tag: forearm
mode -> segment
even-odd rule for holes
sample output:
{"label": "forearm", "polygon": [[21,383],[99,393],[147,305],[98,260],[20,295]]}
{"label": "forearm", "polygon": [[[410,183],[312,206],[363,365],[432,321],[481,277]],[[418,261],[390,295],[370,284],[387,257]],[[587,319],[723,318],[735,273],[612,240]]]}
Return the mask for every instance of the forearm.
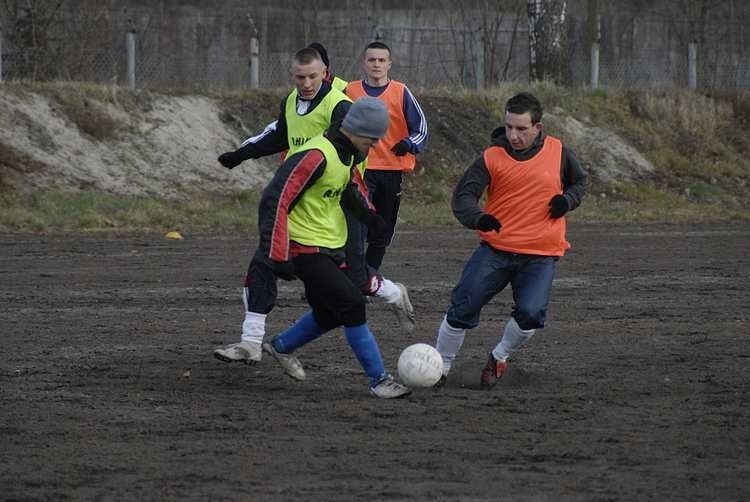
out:
{"label": "forearm", "polygon": [[570,150],[564,149],[563,154],[562,176],[563,194],[567,199],[570,210],[577,208],[581,202],[588,189],[589,177],[587,173],[582,167],[575,156]]}
{"label": "forearm", "polygon": [[471,229],[475,229],[479,219],[484,213],[483,209],[479,206],[479,201],[489,182],[489,174],[485,166],[483,158],[479,157],[464,173],[455,189],[452,197],[451,206],[454,215],[461,224]]}
{"label": "forearm", "polygon": [[419,104],[407,87],[404,94],[404,112],[409,133],[408,140],[410,153],[416,154],[420,154],[424,152],[428,137],[427,128],[427,120]]}

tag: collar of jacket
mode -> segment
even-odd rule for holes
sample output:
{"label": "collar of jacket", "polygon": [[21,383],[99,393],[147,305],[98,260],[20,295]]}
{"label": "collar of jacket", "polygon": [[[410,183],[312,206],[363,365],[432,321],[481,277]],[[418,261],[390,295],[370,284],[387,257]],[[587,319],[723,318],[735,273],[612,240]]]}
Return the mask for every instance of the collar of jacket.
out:
{"label": "collar of jacket", "polygon": [[491,135],[491,144],[494,146],[498,146],[504,148],[509,155],[514,159],[518,161],[523,161],[528,160],[536,155],[540,150],[544,144],[544,140],[546,136],[544,130],[540,131],[531,146],[525,150],[517,151],[513,149],[507,139],[504,126],[500,126],[493,131]]}
{"label": "collar of jacket", "polygon": [[297,101],[307,101],[311,104],[308,107],[308,112],[320,103],[323,99],[332,89],[331,84],[324,80],[315,96],[310,100],[306,100],[301,97],[298,92],[297,97]]}
{"label": "collar of jacket", "polygon": [[342,163],[349,165],[354,157],[354,164],[357,164],[363,161],[366,156],[362,154],[355,148],[353,144],[340,130],[340,122],[331,125],[325,133],[325,137],[332,143],[336,150]]}

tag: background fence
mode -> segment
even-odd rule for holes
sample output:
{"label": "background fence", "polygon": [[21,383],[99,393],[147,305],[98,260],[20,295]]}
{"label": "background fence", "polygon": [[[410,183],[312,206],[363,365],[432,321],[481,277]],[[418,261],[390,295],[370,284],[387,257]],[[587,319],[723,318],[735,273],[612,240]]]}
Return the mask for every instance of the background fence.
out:
{"label": "background fence", "polygon": [[[328,49],[334,72],[346,79],[360,78],[359,59],[363,46],[376,38],[391,46],[394,62],[391,75],[416,89],[440,87],[485,88],[504,81],[528,82],[532,68],[530,41],[529,5],[541,0],[471,2],[429,10],[421,4],[436,6],[436,2],[405,1],[391,8],[342,8],[351,2],[339,2],[337,9],[322,1],[305,10],[264,4],[260,2],[228,3],[221,10],[199,5],[172,7],[181,3],[164,0],[145,6],[136,2],[123,11],[122,2],[58,1],[60,8],[52,14],[27,8],[0,11],[0,79],[72,80],[150,88],[194,88],[239,89],[257,85],[264,88],[289,86],[290,55],[313,40],[323,43]],[[704,12],[699,30],[689,12],[637,9],[638,2],[550,1],[565,16],[557,18],[562,36],[543,64],[557,69],[551,78],[564,85],[639,88],[694,87],[711,90],[744,90],[750,88],[750,41],[746,35],[745,20],[750,18],[748,2],[716,1],[711,13],[721,7],[728,15],[717,19],[721,29],[714,29],[714,20]]]}

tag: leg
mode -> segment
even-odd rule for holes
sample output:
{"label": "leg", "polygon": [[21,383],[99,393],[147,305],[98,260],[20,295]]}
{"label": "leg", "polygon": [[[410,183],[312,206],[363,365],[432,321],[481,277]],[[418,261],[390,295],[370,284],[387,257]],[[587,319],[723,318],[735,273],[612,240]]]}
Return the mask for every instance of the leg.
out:
{"label": "leg", "polygon": [[445,376],[448,373],[464,339],[466,330],[478,326],[481,308],[508,284],[510,278],[508,254],[496,251],[483,243],[474,252],[466,264],[459,280],[451,295],[451,305],[438,331],[436,346],[443,359]]}
{"label": "leg", "polygon": [[346,267],[344,271],[349,278],[361,291],[363,295],[383,298],[391,307],[398,320],[402,330],[407,334],[411,333],[415,327],[415,320],[414,311],[405,286],[399,283],[395,283],[384,277],[366,263],[365,250],[366,227],[348,212],[346,212],[348,234],[346,248]]}
{"label": "leg", "polygon": [[408,389],[393,381],[387,373],[375,338],[367,325],[364,298],[359,290],[329,256],[319,255],[300,255],[294,259],[295,267],[298,277],[304,281],[307,298],[313,308],[313,315],[320,326],[330,329],[343,325],[347,341],[370,381],[371,389],[376,396],[386,398],[399,397],[408,393]]}
{"label": "leg", "polygon": [[[492,351],[490,359],[495,361],[494,376],[496,381],[501,376],[505,368],[507,358],[529,340],[534,334],[536,328],[543,328],[557,259],[553,257],[519,257],[522,262],[511,280],[515,304],[511,318],[506,324],[500,341]],[[503,366],[498,376],[497,365]],[[492,361],[488,361],[488,367],[492,365]]]}
{"label": "leg", "polygon": [[500,341],[493,351],[494,358],[504,361],[511,353],[519,348],[532,336],[537,328],[542,328],[544,325],[557,259],[553,257],[525,257],[523,262],[511,281],[515,303],[512,313],[512,317],[507,323]]}
{"label": "leg", "polygon": [[373,204],[378,214],[382,216],[388,225],[388,231],[387,235],[376,240],[369,240],[366,255],[368,265],[378,270],[381,266],[386,250],[392,241],[397,222],[402,190],[403,175],[401,171],[391,171],[365,170],[365,180],[371,195]]}
{"label": "leg", "polygon": [[244,320],[242,326],[242,332],[241,341],[225,347],[215,349],[214,354],[216,358],[225,362],[236,362],[253,363],[261,360],[261,346],[265,333],[265,323],[266,315],[273,309],[277,296],[277,278],[267,261],[257,249],[248,267],[243,289],[243,301],[245,308]]}

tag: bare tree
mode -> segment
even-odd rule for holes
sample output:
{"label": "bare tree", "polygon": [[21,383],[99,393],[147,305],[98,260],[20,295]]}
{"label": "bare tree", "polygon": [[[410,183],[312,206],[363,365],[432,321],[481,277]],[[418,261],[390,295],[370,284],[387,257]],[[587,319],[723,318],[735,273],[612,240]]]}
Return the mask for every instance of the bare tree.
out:
{"label": "bare tree", "polygon": [[13,73],[18,77],[34,79],[41,78],[55,78],[59,69],[56,63],[59,57],[60,36],[62,32],[60,28],[61,20],[59,13],[64,0],[51,1],[39,0],[4,0],[0,6],[0,18],[3,22],[4,39],[12,52],[14,64]]}
{"label": "bare tree", "polygon": [[556,82],[562,82],[564,70],[566,46],[565,27],[567,19],[567,0],[527,0],[529,27],[529,45],[530,81],[549,80]]}

